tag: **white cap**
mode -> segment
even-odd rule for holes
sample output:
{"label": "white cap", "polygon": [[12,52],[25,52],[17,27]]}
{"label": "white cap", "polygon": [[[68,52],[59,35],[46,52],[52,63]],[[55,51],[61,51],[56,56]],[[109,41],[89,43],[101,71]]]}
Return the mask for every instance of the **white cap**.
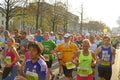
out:
{"label": "white cap", "polygon": [[90,36],[90,33],[86,33],[85,37],[86,36]]}
{"label": "white cap", "polygon": [[63,36],[66,38],[70,37],[72,35],[68,33],[67,33]]}

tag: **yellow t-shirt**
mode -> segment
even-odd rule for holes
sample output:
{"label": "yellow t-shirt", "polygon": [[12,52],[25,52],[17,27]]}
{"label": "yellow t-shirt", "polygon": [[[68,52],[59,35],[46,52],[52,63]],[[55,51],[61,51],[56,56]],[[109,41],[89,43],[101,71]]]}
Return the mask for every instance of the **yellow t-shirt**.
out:
{"label": "yellow t-shirt", "polygon": [[72,58],[74,54],[74,52],[78,50],[78,48],[75,43],[71,42],[66,46],[65,43],[63,43],[59,44],[56,48],[56,51],[61,52],[62,56],[62,65],[66,66],[65,65],[65,63],[70,62],[71,62]]}

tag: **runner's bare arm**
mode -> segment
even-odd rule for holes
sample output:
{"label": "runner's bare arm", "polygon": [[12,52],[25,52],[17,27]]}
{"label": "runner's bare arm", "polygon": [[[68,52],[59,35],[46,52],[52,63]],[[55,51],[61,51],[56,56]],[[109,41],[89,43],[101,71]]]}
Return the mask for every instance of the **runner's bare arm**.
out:
{"label": "runner's bare arm", "polygon": [[96,54],[92,52],[92,56],[93,64],[96,64]]}
{"label": "runner's bare arm", "polygon": [[78,58],[80,54],[80,51],[76,51],[73,56],[72,58],[72,62],[77,65],[78,65]]}
{"label": "runner's bare arm", "polygon": [[95,56],[97,61],[99,62],[100,60],[98,56],[101,50],[101,47],[98,47],[95,54],[97,56]]}
{"label": "runner's bare arm", "polygon": [[17,60],[13,61],[12,65],[13,64],[19,61],[20,59],[20,57],[15,47],[14,47],[12,51],[16,57],[16,59]]}

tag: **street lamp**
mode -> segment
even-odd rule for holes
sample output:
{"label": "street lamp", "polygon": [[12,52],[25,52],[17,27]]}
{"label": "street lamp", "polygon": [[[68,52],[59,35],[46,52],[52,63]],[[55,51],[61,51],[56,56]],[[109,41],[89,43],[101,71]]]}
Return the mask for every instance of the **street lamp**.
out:
{"label": "street lamp", "polygon": [[83,21],[83,4],[81,4],[81,14],[80,12],[81,17],[80,26],[80,30],[78,30],[82,33]]}

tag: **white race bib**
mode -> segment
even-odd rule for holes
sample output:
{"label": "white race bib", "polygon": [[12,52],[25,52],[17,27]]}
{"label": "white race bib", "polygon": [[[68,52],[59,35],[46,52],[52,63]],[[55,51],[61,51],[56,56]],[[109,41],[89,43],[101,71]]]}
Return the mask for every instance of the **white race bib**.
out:
{"label": "white race bib", "polygon": [[49,61],[49,55],[47,54],[42,55],[44,56],[45,60],[45,61]]}
{"label": "white race bib", "polygon": [[71,62],[67,62],[66,65],[67,69],[72,69],[76,67],[76,65],[75,64]]}
{"label": "white race bib", "polygon": [[6,56],[5,61],[5,63],[10,64],[11,64],[11,57],[10,56]]}
{"label": "white race bib", "polygon": [[38,74],[33,72],[28,71],[27,70],[26,75],[27,80],[38,80]]}
{"label": "white race bib", "polygon": [[21,54],[20,56],[20,60],[24,61],[25,60],[25,56]]}

